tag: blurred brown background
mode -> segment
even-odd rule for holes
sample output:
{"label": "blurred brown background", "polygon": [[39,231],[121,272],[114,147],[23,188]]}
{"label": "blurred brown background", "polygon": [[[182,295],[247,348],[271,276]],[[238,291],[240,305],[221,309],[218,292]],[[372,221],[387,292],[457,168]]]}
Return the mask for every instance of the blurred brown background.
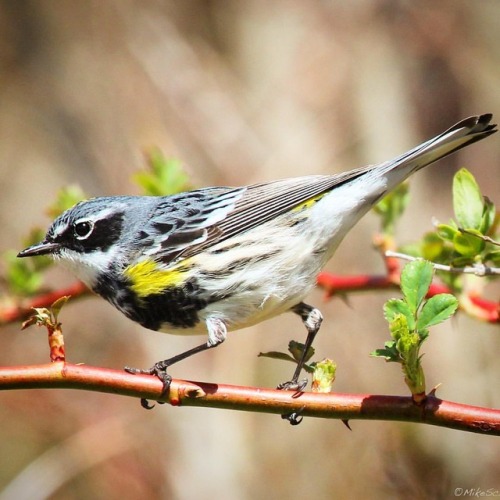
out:
{"label": "blurred brown background", "polygon": [[[21,247],[20,239],[32,226],[50,223],[44,211],[61,186],[77,183],[90,195],[138,193],[130,175],[145,165],[143,152],[154,145],[183,162],[195,185],[243,184],[294,175],[335,172],[388,159],[474,113],[493,112],[500,119],[500,6],[497,0],[391,1],[196,1],[124,0],[88,1],[0,0],[0,197],[1,250]],[[492,438],[411,424],[352,421],[352,433],[337,421],[307,419],[294,428],[274,416],[205,409],[158,407],[148,413],[130,398],[73,391],[20,391],[0,394],[0,499],[201,498],[247,499],[262,498],[453,498],[455,488],[500,489],[499,441]],[[407,394],[398,367],[367,356],[389,337],[380,308],[390,293],[364,293],[324,303],[319,290],[308,301],[321,307],[326,319],[316,344],[318,357],[333,357],[339,365],[336,392]],[[161,335],[137,327],[100,299],[90,298],[68,305],[63,315],[69,361],[109,367],[148,366],[198,343],[200,339]],[[461,316],[431,334],[424,359],[429,388],[442,381],[438,394],[445,399],[485,406],[499,406],[499,329]],[[294,315],[287,315],[231,336],[223,346],[175,366],[173,376],[215,382],[272,387],[291,376],[292,366],[255,357],[259,351],[284,350],[289,339],[305,337],[302,325]],[[451,217],[450,184],[455,168],[467,165],[487,194],[499,204],[500,137],[494,136],[422,172],[412,180],[412,201],[399,229],[400,243],[409,242],[431,228],[432,215],[444,221]],[[384,267],[370,245],[378,220],[369,214],[350,234],[328,268],[346,273],[382,273]],[[45,363],[48,358],[45,334],[35,328],[21,334],[17,324],[1,330],[0,365]],[[73,278],[54,268],[46,279],[53,286],[71,283]]]}

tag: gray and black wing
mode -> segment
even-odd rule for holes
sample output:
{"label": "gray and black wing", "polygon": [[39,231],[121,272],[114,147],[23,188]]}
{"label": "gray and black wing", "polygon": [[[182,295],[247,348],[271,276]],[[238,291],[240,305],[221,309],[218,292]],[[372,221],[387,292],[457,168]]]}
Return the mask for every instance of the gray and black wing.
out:
{"label": "gray and black wing", "polygon": [[180,257],[186,258],[216,244],[267,222],[312,198],[321,194],[357,174],[353,171],[335,176],[310,176],[287,179],[237,188],[222,187],[218,188],[206,188],[168,197],[159,203],[150,220],[148,228],[154,241],[151,252],[159,260],[166,264]]}

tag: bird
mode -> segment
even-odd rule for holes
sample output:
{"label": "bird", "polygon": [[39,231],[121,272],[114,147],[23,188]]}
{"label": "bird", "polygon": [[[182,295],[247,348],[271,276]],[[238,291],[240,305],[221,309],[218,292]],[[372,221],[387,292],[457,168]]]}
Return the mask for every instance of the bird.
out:
{"label": "bird", "polygon": [[299,380],[307,352],[320,328],[323,318],[320,310],[303,301],[315,284],[317,275],[332,256],[345,235],[377,202],[412,174],[438,160],[497,131],[490,113],[464,119],[444,132],[389,161],[330,175],[308,175],[237,187],[207,187],[168,196],[126,196],[98,197],[80,202],[54,220],[42,241],[21,251],[18,258],[48,255],[64,265],[93,291],[108,301],[126,316],[147,329],[181,335],[206,335],[206,341],[184,352],[156,363],[150,369],[124,368],[129,372],[157,375],[167,391],[172,379],[167,370],[172,364],[224,343],[229,332],[251,326],[291,310],[301,318],[307,332],[304,348],[291,379],[277,386],[283,390],[303,390],[308,380]]}

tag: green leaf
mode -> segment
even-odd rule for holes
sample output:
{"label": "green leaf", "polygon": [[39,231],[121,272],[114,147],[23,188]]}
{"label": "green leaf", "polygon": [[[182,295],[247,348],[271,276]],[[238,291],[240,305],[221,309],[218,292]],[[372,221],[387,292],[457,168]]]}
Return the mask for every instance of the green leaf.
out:
{"label": "green leaf", "polygon": [[417,332],[418,335],[422,343],[429,335],[429,330],[427,329],[419,329]]}
{"label": "green leaf", "polygon": [[42,284],[42,275],[38,269],[38,265],[41,268],[45,267],[46,257],[39,257],[28,260],[16,259],[17,252],[8,251],[4,253],[4,257],[7,267],[5,275],[10,291],[16,295],[21,296],[32,296],[38,292]]}
{"label": "green leaf", "polygon": [[486,196],[484,196],[483,199],[484,204],[484,208],[480,226],[479,230],[483,234],[487,234],[494,224],[496,216],[496,208],[494,203]]}
{"label": "green leaf", "polygon": [[486,253],[483,257],[483,262],[490,262],[495,266],[499,266],[500,264],[500,250],[497,250]]}
{"label": "green leaf", "polygon": [[267,352],[260,352],[257,357],[263,357],[272,359],[276,359],[288,361],[295,363],[296,363],[296,361],[293,357],[288,354],[282,352],[276,351],[271,351]]}
{"label": "green leaf", "polygon": [[453,182],[453,203],[455,215],[460,226],[465,229],[480,229],[483,216],[483,199],[479,187],[472,174],[467,170],[462,168],[455,174]]}
{"label": "green leaf", "polygon": [[[263,352],[259,353],[258,357],[263,357],[287,361],[297,364],[300,358],[304,348],[304,344],[292,340],[289,343],[289,350],[292,355],[277,351]],[[314,369],[312,364],[304,364],[304,370],[309,373],[313,373]],[[306,359],[306,363],[314,354],[314,348],[310,347],[307,354]]]}
{"label": "green leaf", "polygon": [[147,160],[151,171],[142,171],[138,172],[133,175],[133,180],[143,188],[144,194],[154,196],[162,196],[175,194],[189,189],[189,179],[178,160],[172,159],[166,159],[160,149],[153,149],[147,155]]}
{"label": "green leaf", "polygon": [[432,326],[443,322],[454,314],[458,307],[458,301],[452,294],[438,294],[428,299],[424,305],[417,319],[417,330],[424,330]]}
{"label": "green leaf", "polygon": [[460,254],[466,257],[474,257],[480,254],[484,249],[486,244],[484,240],[481,239],[481,235],[477,230],[475,235],[472,229],[469,229],[467,233],[465,232],[460,232],[455,235],[453,242],[455,250]]}
{"label": "green leaf", "polygon": [[7,272],[7,279],[10,288],[15,295],[26,296],[34,295],[39,289],[42,283],[42,278],[41,274],[34,271],[25,263],[20,263],[14,262],[9,268]]}
{"label": "green leaf", "polygon": [[[292,340],[288,343],[288,349],[291,354],[297,363],[300,359],[304,350],[305,344]],[[311,346],[310,346],[306,355],[305,360],[306,362],[310,360],[315,353],[315,349]]]}
{"label": "green leaf", "polygon": [[64,306],[70,298],[70,296],[62,296],[54,302],[52,304],[50,307],[54,320],[57,323],[60,312]]}
{"label": "green leaf", "polygon": [[402,183],[387,195],[374,207],[374,211],[382,218],[382,229],[385,234],[394,234],[396,222],[404,212],[409,200],[408,183]]}
{"label": "green leaf", "polygon": [[474,259],[470,256],[456,256],[458,257],[454,257],[451,261],[451,265],[454,267],[463,267],[474,264]]}
{"label": "green leaf", "polygon": [[424,259],[431,261],[437,261],[443,253],[445,244],[442,238],[438,234],[434,233],[427,233],[424,237],[421,244],[421,254]]}
{"label": "green leaf", "polygon": [[458,229],[457,228],[450,225],[444,224],[438,224],[437,227],[437,232],[438,236],[445,240],[449,241],[453,241],[454,237],[458,233]]}
{"label": "green leaf", "polygon": [[401,289],[413,315],[415,315],[426,295],[432,282],[433,272],[432,264],[423,260],[416,260],[405,265],[401,275]]}
{"label": "green leaf", "polygon": [[396,347],[396,340],[392,340],[385,342],[385,348],[374,350],[370,355],[374,357],[380,357],[384,358],[387,362],[400,362],[401,360],[398,351]]}
{"label": "green leaf", "polygon": [[410,329],[413,329],[415,326],[414,316],[410,308],[406,302],[400,299],[389,299],[384,305],[384,316],[386,320],[390,323],[394,322],[396,318],[400,315],[402,315],[406,318],[407,324]]}

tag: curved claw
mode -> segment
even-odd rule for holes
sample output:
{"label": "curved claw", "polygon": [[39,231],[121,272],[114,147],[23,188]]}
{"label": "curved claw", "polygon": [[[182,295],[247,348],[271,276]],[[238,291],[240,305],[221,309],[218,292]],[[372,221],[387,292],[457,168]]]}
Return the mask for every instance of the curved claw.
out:
{"label": "curved claw", "polygon": [[[148,369],[140,369],[126,366],[124,369],[127,372],[133,374],[143,374],[156,376],[163,384],[161,395],[163,397],[169,390],[172,378],[167,372],[167,368],[163,362],[158,362],[152,367]],[[156,405],[151,405],[147,399],[143,398],[141,400],[141,405],[144,409],[151,410]],[[165,404],[161,401],[158,401],[159,404]]]}
{"label": "curved claw", "polygon": [[288,420],[291,425],[296,426],[294,425],[299,425],[302,421],[303,420],[303,416],[301,416],[301,414],[304,409],[304,406],[297,411],[286,414],[281,415],[281,419]]}
{"label": "curved claw", "polygon": [[293,380],[281,383],[277,386],[277,390],[293,390],[297,392],[302,392],[305,388],[307,385],[308,381],[307,379],[303,379],[299,382],[298,380]]}
{"label": "curved claw", "polygon": [[141,398],[140,403],[142,408],[149,410],[153,409],[155,405],[154,404],[152,405],[148,402],[150,401],[144,398]]}

